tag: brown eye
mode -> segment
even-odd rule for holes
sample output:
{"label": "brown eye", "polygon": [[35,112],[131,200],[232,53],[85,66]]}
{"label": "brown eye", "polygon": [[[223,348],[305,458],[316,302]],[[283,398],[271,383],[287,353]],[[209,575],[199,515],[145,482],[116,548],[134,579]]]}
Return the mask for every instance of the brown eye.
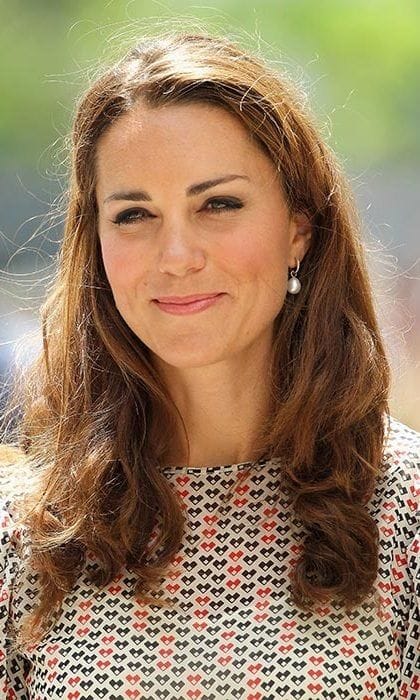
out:
{"label": "brown eye", "polygon": [[112,222],[118,225],[133,223],[144,221],[147,218],[154,218],[148,211],[144,209],[134,208],[122,211],[118,214]]}
{"label": "brown eye", "polygon": [[239,199],[235,198],[212,198],[205,203],[204,209],[214,212],[220,213],[227,210],[239,209],[243,207],[243,203]]}

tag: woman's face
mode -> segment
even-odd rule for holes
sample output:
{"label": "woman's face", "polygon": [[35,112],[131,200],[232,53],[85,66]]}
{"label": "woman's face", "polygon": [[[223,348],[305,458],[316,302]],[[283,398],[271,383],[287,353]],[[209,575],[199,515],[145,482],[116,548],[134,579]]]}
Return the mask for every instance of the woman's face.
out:
{"label": "woman's face", "polygon": [[[99,213],[99,235],[104,265],[118,311],[131,329],[161,362],[181,368],[210,365],[265,342],[271,344],[273,323],[284,303],[289,267],[295,267],[296,258],[302,259],[309,245],[310,229],[306,216],[289,214],[277,171],[271,161],[251,139],[239,120],[220,107],[199,103],[151,108],[139,103],[132,111],[119,119],[100,139],[97,150],[97,198]],[[212,294],[221,294],[212,305],[192,313],[172,313],[155,301],[161,297]]]}

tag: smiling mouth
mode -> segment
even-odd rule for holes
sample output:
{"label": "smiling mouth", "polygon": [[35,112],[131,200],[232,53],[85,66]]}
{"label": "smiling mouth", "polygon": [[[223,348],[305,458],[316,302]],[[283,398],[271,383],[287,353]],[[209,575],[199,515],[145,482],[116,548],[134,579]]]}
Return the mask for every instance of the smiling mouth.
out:
{"label": "smiling mouth", "polygon": [[196,298],[192,301],[180,303],[180,301],[168,303],[169,302],[163,302],[159,300],[153,300],[153,303],[156,304],[159,309],[165,312],[177,315],[183,315],[202,311],[216,304],[226,294],[220,293],[215,295],[206,297]]}
{"label": "smiling mouth", "polygon": [[194,295],[187,295],[182,297],[174,296],[162,297],[152,300],[160,303],[181,304],[187,304],[192,302],[199,301],[217,296],[223,293],[220,292],[216,293],[210,293]]}

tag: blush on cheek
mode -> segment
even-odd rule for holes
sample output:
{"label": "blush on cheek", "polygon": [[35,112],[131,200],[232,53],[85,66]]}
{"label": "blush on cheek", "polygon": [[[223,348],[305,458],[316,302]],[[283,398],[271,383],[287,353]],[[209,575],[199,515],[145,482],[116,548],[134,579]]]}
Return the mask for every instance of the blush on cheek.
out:
{"label": "blush on cheek", "polygon": [[261,246],[257,245],[257,241],[247,236],[243,236],[240,242],[236,240],[229,243],[225,242],[223,249],[218,252],[217,259],[225,265],[227,269],[234,271],[238,276],[251,274],[256,271],[263,261],[265,257],[261,250]]}
{"label": "blush on cheek", "polygon": [[104,240],[101,245],[102,258],[108,281],[112,289],[122,284],[126,283],[129,277],[129,268],[127,256],[112,243]]}
{"label": "blush on cheek", "polygon": [[226,244],[218,257],[218,259],[225,268],[235,275],[238,280],[245,282],[254,280],[259,277],[265,279],[272,278],[277,279],[281,278],[282,272],[287,273],[287,260],[285,255],[282,255],[281,247],[277,241],[269,240],[260,235],[255,236],[244,236],[240,245],[236,241],[233,245]]}

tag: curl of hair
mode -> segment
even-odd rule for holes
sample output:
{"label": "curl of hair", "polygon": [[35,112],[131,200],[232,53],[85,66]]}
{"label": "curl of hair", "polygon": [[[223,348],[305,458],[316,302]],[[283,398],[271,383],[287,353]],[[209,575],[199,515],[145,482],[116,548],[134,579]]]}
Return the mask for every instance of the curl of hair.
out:
{"label": "curl of hair", "polygon": [[371,594],[377,570],[377,527],[365,508],[380,472],[389,386],[389,370],[376,319],[361,238],[360,224],[346,179],[331,151],[322,141],[297,89],[263,61],[220,37],[182,34],[145,40],[96,80],[79,103],[72,134],[72,164],[67,217],[56,279],[42,310],[43,352],[25,377],[19,440],[31,466],[34,484],[19,505],[31,539],[33,565],[40,575],[40,597],[26,634],[42,634],[90,555],[96,560],[91,579],[100,587],[109,584],[125,566],[137,575],[136,594],[161,606],[171,603],[161,599],[158,589],[168,565],[180,546],[184,524],[183,508],[160,470],[170,449],[179,438],[179,413],[151,362],[148,348],[133,334],[116,309],[101,258],[97,232],[97,207],[95,197],[95,153],[100,136],[140,99],[155,109],[167,104],[209,102],[236,115],[277,167],[290,210],[309,214],[313,228],[311,246],[300,267],[301,294],[287,298],[275,322],[271,367],[271,407],[250,459],[280,458],[281,474],[307,537],[290,580],[292,600],[303,609],[334,598],[350,609]]}

